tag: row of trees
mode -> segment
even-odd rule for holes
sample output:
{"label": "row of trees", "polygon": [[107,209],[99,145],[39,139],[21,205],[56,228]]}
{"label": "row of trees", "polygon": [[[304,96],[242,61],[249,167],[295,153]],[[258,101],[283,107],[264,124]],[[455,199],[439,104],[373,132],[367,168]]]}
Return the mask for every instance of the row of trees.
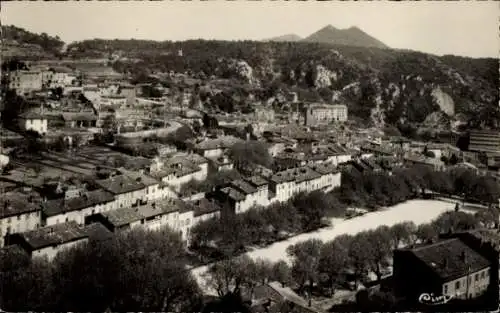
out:
{"label": "row of trees", "polygon": [[473,229],[480,225],[480,218],[463,212],[445,212],[431,223],[418,226],[411,222],[400,223],[391,227],[381,226],[376,229],[362,232],[355,235],[341,235],[332,241],[324,243],[319,240],[308,240],[289,247],[287,251],[292,260],[292,276],[299,289],[319,287],[321,291],[327,290],[330,297],[338,287],[346,286],[349,280],[348,276],[352,277],[356,289],[359,282],[365,281],[370,273],[374,273],[379,281],[392,263],[392,251],[403,246],[407,246],[420,242],[428,242],[437,239],[440,234],[455,231],[463,231]]}
{"label": "row of trees", "polygon": [[[291,260],[291,265],[283,261],[273,263],[263,259],[253,260],[245,255],[215,263],[209,267],[207,274],[207,280],[210,287],[217,291],[221,298],[229,294],[239,294],[243,288],[250,296],[256,287],[268,281],[278,281],[295,289],[301,294],[316,294],[330,297],[340,288],[357,288],[358,283],[366,281],[369,273],[374,273],[380,281],[391,264],[393,250],[418,243],[423,243],[436,240],[440,234],[447,233],[451,230],[458,231],[464,231],[476,228],[480,225],[481,221],[472,215],[461,212],[446,212],[429,224],[423,224],[417,227],[413,222],[402,222],[391,227],[383,226],[353,235],[342,235],[329,242],[313,239],[307,240],[288,247],[287,253]],[[390,295],[385,295],[385,300],[391,299]],[[355,284],[348,286],[351,281]]]}
{"label": "row of trees", "polygon": [[83,244],[59,254],[51,263],[45,259],[36,259],[30,260],[28,256],[20,251],[4,255],[0,263],[0,307],[9,311],[90,311],[102,312],[108,308],[117,311],[199,311],[201,300],[197,282],[185,269],[183,244],[179,236],[166,229],[157,232],[151,232],[143,230],[135,230],[112,237],[108,240]]}
{"label": "row of trees", "polygon": [[356,206],[364,206],[375,209],[380,206],[389,206],[418,196],[422,190],[430,190],[447,195],[456,195],[463,196],[468,199],[490,203],[496,203],[500,197],[500,185],[493,177],[479,175],[472,170],[461,168],[455,168],[445,171],[435,171],[425,166],[412,166],[414,167],[394,170],[390,176],[387,172],[378,173],[374,172],[362,173],[354,169],[343,172],[341,188],[338,193],[339,199],[346,204]]}
{"label": "row of trees", "polygon": [[[192,229],[192,247],[197,249],[215,245],[217,251],[223,255],[232,255],[247,246],[255,244],[266,244],[292,234],[310,231],[321,227],[325,222],[323,218],[328,214],[340,216],[344,215],[344,207],[335,205],[333,194],[325,194],[319,190],[308,194],[300,193],[287,202],[273,204],[268,208],[261,208],[255,207],[246,212],[236,215],[224,215],[220,218],[211,219],[200,223]],[[226,225],[231,225],[230,229]],[[239,229],[235,233],[234,229]]]}
{"label": "row of trees", "polygon": [[[234,216],[228,216],[203,222],[192,230],[194,246],[201,248],[214,243],[220,252],[231,254],[246,246],[254,244],[264,244],[278,240],[285,233],[296,233],[309,231],[321,227],[323,217],[344,216],[347,207],[367,207],[375,210],[382,206],[390,206],[419,196],[423,190],[429,189],[438,192],[450,195],[463,195],[491,202],[496,201],[500,196],[500,189],[497,182],[490,178],[477,176],[474,172],[458,169],[446,172],[437,172],[424,167],[417,166],[412,168],[397,170],[391,176],[387,173],[361,173],[353,169],[343,172],[341,187],[327,194],[320,191],[316,191],[309,194],[298,194],[286,203],[276,203],[266,209],[254,208],[242,214]],[[491,225],[498,225],[498,209],[492,207],[478,212],[478,216],[482,221]],[[226,225],[236,225],[240,231],[236,234],[228,230]]]}

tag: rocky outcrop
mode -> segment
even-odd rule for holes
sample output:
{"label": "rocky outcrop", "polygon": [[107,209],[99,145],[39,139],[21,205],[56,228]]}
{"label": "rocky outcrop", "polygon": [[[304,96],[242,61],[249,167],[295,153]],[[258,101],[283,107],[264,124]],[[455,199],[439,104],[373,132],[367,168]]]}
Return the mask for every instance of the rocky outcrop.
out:
{"label": "rocky outcrop", "polygon": [[337,73],[327,69],[325,66],[321,65],[316,65],[313,70],[313,74],[314,86],[317,88],[324,88],[329,87],[331,86],[333,82],[337,81]]}
{"label": "rocky outcrop", "polygon": [[455,105],[453,100],[451,96],[446,93],[439,87],[433,89],[431,94],[436,103],[438,104],[441,110],[449,116],[453,116],[455,112]]}
{"label": "rocky outcrop", "polygon": [[422,126],[425,127],[436,130],[444,131],[445,130],[449,130],[451,125],[450,124],[451,120],[449,116],[444,112],[440,111],[436,112],[434,112],[427,116]]}

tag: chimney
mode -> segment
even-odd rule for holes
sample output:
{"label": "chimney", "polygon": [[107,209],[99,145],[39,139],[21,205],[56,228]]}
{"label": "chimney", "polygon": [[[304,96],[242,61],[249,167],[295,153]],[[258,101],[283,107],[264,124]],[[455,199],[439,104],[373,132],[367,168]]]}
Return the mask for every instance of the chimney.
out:
{"label": "chimney", "polygon": [[446,269],[448,266],[448,259],[446,258],[444,258],[443,263],[443,269]]}
{"label": "chimney", "polygon": [[462,251],[461,255],[461,259],[465,264],[467,261],[467,256],[466,251]]}

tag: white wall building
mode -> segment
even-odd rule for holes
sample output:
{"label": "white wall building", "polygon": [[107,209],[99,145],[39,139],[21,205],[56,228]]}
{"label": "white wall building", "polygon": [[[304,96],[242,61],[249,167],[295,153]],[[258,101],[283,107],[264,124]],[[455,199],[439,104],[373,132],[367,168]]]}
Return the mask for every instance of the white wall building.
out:
{"label": "white wall building", "polygon": [[60,252],[80,244],[88,241],[88,235],[83,226],[80,226],[75,222],[62,223],[64,224],[53,225],[27,232],[16,234],[11,237],[11,243],[19,245],[33,257],[46,257],[50,262]]}
{"label": "white wall building", "polygon": [[103,190],[94,190],[96,191],[82,192],[72,197],[67,197],[59,199],[49,200],[42,203],[42,222],[44,226],[49,226],[67,222],[73,221],[80,225],[85,225],[87,217],[102,212],[106,212],[116,208],[116,204],[114,196],[110,193]]}
{"label": "white wall building", "polygon": [[30,198],[23,194],[16,192],[5,192],[0,199],[0,207],[1,205],[0,214],[0,247],[4,247],[4,239],[7,234],[19,233],[34,230],[41,226],[41,212],[38,204],[33,201],[30,202]]}

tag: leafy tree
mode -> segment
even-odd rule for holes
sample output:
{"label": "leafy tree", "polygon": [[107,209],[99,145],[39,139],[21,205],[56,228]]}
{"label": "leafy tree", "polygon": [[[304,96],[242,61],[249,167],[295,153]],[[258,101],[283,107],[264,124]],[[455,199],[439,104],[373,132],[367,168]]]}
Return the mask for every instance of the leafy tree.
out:
{"label": "leafy tree", "polygon": [[307,283],[308,284],[311,292],[313,285],[318,281],[318,270],[321,251],[323,243],[319,240],[315,239],[311,239],[306,241],[298,243],[287,248],[287,254],[293,258],[292,264],[292,276],[299,285],[299,289],[303,289]]}
{"label": "leafy tree", "polygon": [[[113,310],[120,311],[130,307],[137,311],[180,311],[196,309],[200,294],[196,282],[189,272],[185,271],[184,265],[180,260],[183,254],[183,244],[179,236],[166,229],[155,232],[151,232],[140,229],[136,229],[126,233],[118,234],[105,241],[94,241],[78,245],[69,250],[59,253],[50,265],[46,260],[33,259],[28,266],[2,274],[2,283],[9,283],[10,287],[0,289],[2,307],[14,311],[103,311],[109,307]],[[17,296],[21,290],[28,291],[22,299]]]}
{"label": "leafy tree", "polygon": [[499,223],[500,219],[500,213],[498,208],[495,208],[491,206],[486,209],[481,210],[475,214],[475,219],[477,219],[479,223],[483,224],[487,227],[491,227],[493,225],[494,228],[498,228]]}
{"label": "leafy tree", "polygon": [[417,227],[416,234],[417,239],[418,239],[422,242],[427,242],[433,240],[437,238],[439,234],[437,229],[431,224],[422,224]]}
{"label": "leafy tree", "polygon": [[271,275],[272,276],[270,276],[272,280],[280,282],[284,286],[290,283],[292,278],[291,275],[291,268],[285,261],[281,260],[273,264]]}
{"label": "leafy tree", "polygon": [[434,152],[432,151],[428,151],[424,152],[424,155],[429,158],[434,158],[436,157]]}
{"label": "leafy tree", "polygon": [[377,279],[381,281],[382,275],[382,270],[389,265],[389,260],[392,256],[391,237],[390,228],[386,226],[382,226],[372,231],[368,231],[364,239],[370,238],[368,247],[369,255],[367,260],[369,264],[370,269],[377,275]]}
{"label": "leafy tree", "polygon": [[7,71],[26,70],[28,70],[28,68],[25,62],[21,61],[17,58],[13,58],[11,59],[3,62],[2,65],[2,71],[6,72]]}
{"label": "leafy tree", "polygon": [[62,87],[57,87],[52,89],[51,90],[52,96],[56,99],[61,99],[63,95],[63,91],[64,91]]}
{"label": "leafy tree", "polygon": [[452,154],[449,160],[449,164],[452,165],[456,165],[458,162],[459,161],[457,156],[455,155],[457,154]]}
{"label": "leafy tree", "polygon": [[459,211],[460,212],[446,212],[442,214],[432,223],[440,233],[456,232],[461,231],[465,231],[473,229],[479,227],[479,222],[474,216],[474,215]]}
{"label": "leafy tree", "polygon": [[348,266],[349,259],[349,255],[348,246],[344,245],[340,240],[333,240],[333,241],[326,243],[322,248],[318,267],[319,271],[323,276],[327,286],[329,287],[330,292],[330,296],[333,296],[336,287],[341,281],[344,269]]}
{"label": "leafy tree", "polygon": [[183,125],[172,133],[167,136],[167,138],[166,142],[173,144],[179,149],[183,150],[187,149],[187,145],[186,142],[190,139],[194,138],[194,134],[192,130],[188,126],[184,125]]}
{"label": "leafy tree", "polygon": [[156,88],[150,85],[143,85],[142,88],[142,95],[147,98],[159,98],[163,96],[162,92]]}
{"label": "leafy tree", "polygon": [[[3,287],[8,286],[8,288],[0,288],[0,307],[9,311],[23,311],[27,312],[31,310],[42,311],[49,310],[53,307],[51,301],[54,295],[53,285],[46,283],[51,281],[51,276],[53,275],[51,266],[47,259],[39,259],[31,260],[27,265],[24,261],[22,265],[1,273]],[[20,293],[25,296],[19,297]]]}
{"label": "leafy tree", "polygon": [[301,193],[292,198],[292,203],[294,207],[296,207],[300,217],[300,221],[302,226],[302,229],[306,230],[310,230],[315,229],[321,226],[321,220],[325,215],[326,208],[329,207],[328,199],[323,192],[319,191],[314,191],[308,194]]}
{"label": "leafy tree", "polygon": [[415,239],[414,236],[417,230],[417,226],[412,222],[404,222],[393,225],[390,229],[390,234],[392,238],[392,244],[393,242],[392,248],[397,250],[401,244],[406,245],[413,243]]}
{"label": "leafy tree", "polygon": [[355,282],[356,290],[359,281],[366,277],[368,272],[370,263],[369,262],[371,256],[370,253],[371,238],[367,232],[362,232],[354,236],[350,243],[349,250],[349,256],[350,264],[354,270]]}
{"label": "leafy tree", "polygon": [[268,151],[266,145],[259,141],[251,140],[250,141],[240,142],[235,143],[230,149],[229,154],[234,163],[237,170],[244,173],[252,173],[255,169],[257,165],[261,165],[265,167],[269,167],[272,163],[272,159]]}
{"label": "leafy tree", "polygon": [[118,127],[118,121],[117,121],[115,116],[113,115],[109,115],[104,118],[102,128],[107,132],[114,133],[117,131]]}
{"label": "leafy tree", "polygon": [[252,259],[245,255],[234,258],[226,259],[215,263],[210,266],[207,273],[208,283],[218,294],[220,298],[231,293],[239,293],[240,289],[244,283],[251,279],[253,279],[247,276],[247,269],[254,264]]}

